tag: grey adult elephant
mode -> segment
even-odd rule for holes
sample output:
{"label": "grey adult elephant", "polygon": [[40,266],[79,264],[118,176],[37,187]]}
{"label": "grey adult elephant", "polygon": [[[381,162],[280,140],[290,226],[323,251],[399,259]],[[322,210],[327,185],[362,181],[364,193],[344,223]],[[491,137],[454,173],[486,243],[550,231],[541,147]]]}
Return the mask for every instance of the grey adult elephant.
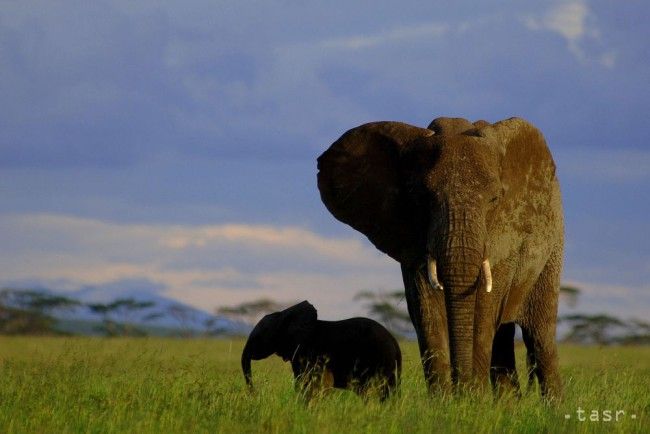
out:
{"label": "grey adult elephant", "polygon": [[437,118],[425,129],[398,122],[373,122],[347,131],[318,158],[318,185],[323,202],[336,218],[365,234],[378,249],[400,262],[409,313],[416,330],[426,379],[431,389],[486,384],[491,377],[494,384],[509,384],[518,389],[514,359],[514,323],[520,324],[543,395],[556,398],[561,392],[555,336],[559,285],[563,253],[563,216],[559,186],[552,157],[541,132],[523,119],[513,118],[490,124],[485,121],[470,122],[459,118]]}

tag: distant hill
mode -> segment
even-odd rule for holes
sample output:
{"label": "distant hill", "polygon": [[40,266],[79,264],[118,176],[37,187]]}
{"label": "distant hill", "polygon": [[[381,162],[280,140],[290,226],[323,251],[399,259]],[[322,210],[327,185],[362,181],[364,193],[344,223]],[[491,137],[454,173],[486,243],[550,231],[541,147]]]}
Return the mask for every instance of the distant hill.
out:
{"label": "distant hill", "polygon": [[[85,287],[75,291],[57,291],[45,288],[37,288],[37,292],[56,296],[58,295],[79,301],[81,304],[73,307],[58,309],[48,312],[56,321],[55,329],[68,334],[101,335],[103,321],[108,320],[117,324],[126,324],[149,335],[163,336],[184,335],[245,335],[252,329],[249,325],[231,320],[222,316],[212,314],[164,296],[160,292],[146,287],[138,288],[128,284],[123,286],[107,287]],[[93,304],[108,305],[119,300],[131,300],[122,307],[102,314],[88,307]],[[134,308],[133,305],[149,305],[141,308]]]}

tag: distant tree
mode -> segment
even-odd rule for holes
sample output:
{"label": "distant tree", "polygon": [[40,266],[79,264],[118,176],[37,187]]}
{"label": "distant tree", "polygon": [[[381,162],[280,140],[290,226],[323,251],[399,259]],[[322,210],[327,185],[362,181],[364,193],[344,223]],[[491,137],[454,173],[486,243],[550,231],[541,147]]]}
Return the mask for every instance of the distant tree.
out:
{"label": "distant tree", "polygon": [[233,306],[223,306],[216,309],[216,314],[226,317],[232,320],[252,325],[256,324],[264,315],[284,309],[292,304],[280,303],[267,298],[263,298],[254,301],[246,302]]}
{"label": "distant tree", "polygon": [[20,309],[38,312],[45,314],[51,314],[60,309],[69,309],[80,305],[80,301],[64,296],[51,294],[44,291],[26,290],[5,288],[0,291],[0,304],[7,305]]}
{"label": "distant tree", "polygon": [[6,288],[2,288],[0,292],[0,332],[7,334],[60,334],[55,328],[56,321],[52,316],[57,310],[72,308],[80,303],[76,300],[64,296],[54,295],[43,291]]}
{"label": "distant tree", "polygon": [[91,311],[102,317],[102,326],[99,328],[109,336],[124,335],[142,335],[146,333],[135,325],[133,319],[136,312],[155,306],[155,303],[151,301],[139,301],[133,298],[121,298],[108,303],[92,303],[87,305]]}
{"label": "distant tree", "polygon": [[125,323],[132,323],[136,314],[142,310],[155,306],[154,301],[140,301],[133,298],[121,298],[114,301],[110,304],[111,308],[118,314]]}
{"label": "distant tree", "polygon": [[55,321],[52,317],[21,309],[17,309],[5,306],[0,306],[0,334],[15,335],[38,335],[61,334],[54,329]]}
{"label": "distant tree", "polygon": [[396,334],[403,336],[407,336],[413,334],[414,330],[406,306],[404,292],[401,290],[382,292],[368,291],[361,291],[355,295],[354,300],[363,302],[370,316],[374,318],[383,324],[390,330]]}
{"label": "distant tree", "polygon": [[601,345],[606,345],[615,341],[617,335],[619,335],[627,329],[627,324],[623,321],[615,317],[604,314],[591,315],[583,314],[575,314],[561,317],[561,321],[570,324],[570,330],[564,338],[565,341],[577,343],[595,343]]}
{"label": "distant tree", "polygon": [[625,334],[617,338],[617,343],[628,345],[650,345],[650,323],[636,319],[632,319],[626,323],[627,327],[627,330]]}
{"label": "distant tree", "polygon": [[167,312],[176,320],[180,328],[180,332],[182,337],[189,337],[193,335],[192,325],[196,320],[196,315],[194,309],[182,304],[176,303],[171,305],[167,308]]}
{"label": "distant tree", "polygon": [[123,298],[115,301],[113,303],[118,314],[121,317],[125,335],[135,335],[139,336],[146,335],[146,333],[142,328],[135,325],[135,316],[141,311],[155,306],[155,302],[151,301],[147,301],[137,300],[133,298]]}
{"label": "distant tree", "polygon": [[111,315],[113,310],[110,303],[106,304],[102,303],[91,303],[87,305],[87,306],[93,313],[99,315],[102,320],[101,326],[97,327],[98,331],[105,333],[108,336],[116,336],[120,334],[120,328],[118,323],[112,319]]}
{"label": "distant tree", "polygon": [[154,321],[165,316],[166,315],[162,312],[156,311],[157,312],[152,312],[144,316],[142,319],[147,322]]}
{"label": "distant tree", "polygon": [[25,310],[29,310],[32,298],[40,294],[40,292],[31,290],[10,288],[2,288],[0,291],[0,305],[17,309]]}
{"label": "distant tree", "polygon": [[218,318],[212,316],[203,321],[204,331],[205,336],[216,336],[223,335],[229,332],[229,329],[222,326],[218,326]]}
{"label": "distant tree", "polygon": [[566,300],[568,306],[574,308],[577,304],[578,298],[581,292],[579,288],[573,286],[565,285],[561,285],[560,288],[560,298]]}
{"label": "distant tree", "polygon": [[[566,315],[560,318],[560,322],[568,324],[570,328],[563,340],[576,343],[595,343],[601,345],[617,343],[626,344],[650,344],[650,324],[637,319],[623,320],[608,314],[590,314],[579,313],[571,315]],[[560,298],[566,300],[569,307],[575,307],[582,290],[574,286],[562,285],[560,289]]]}

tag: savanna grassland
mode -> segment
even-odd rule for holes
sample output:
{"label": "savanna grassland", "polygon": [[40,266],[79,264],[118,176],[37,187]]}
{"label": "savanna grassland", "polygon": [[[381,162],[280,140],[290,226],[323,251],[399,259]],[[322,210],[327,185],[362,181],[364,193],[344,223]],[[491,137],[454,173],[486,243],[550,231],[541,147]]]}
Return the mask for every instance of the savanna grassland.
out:
{"label": "savanna grassland", "polygon": [[[148,433],[195,432],[359,433],[412,432],[643,432],[650,432],[650,347],[594,347],[560,346],[560,357],[566,392],[564,401],[557,407],[543,405],[537,393],[526,394],[522,399],[495,399],[489,394],[448,397],[428,397],[423,382],[416,344],[403,341],[404,369],[400,393],[383,404],[373,401],[366,403],[350,392],[334,391],[305,405],[294,392],[290,367],[276,357],[252,363],[256,392],[248,394],[240,371],[239,358],[243,344],[242,340],[189,340],[134,338],[46,338],[2,337],[0,341],[0,432],[58,433],[73,432],[109,433],[118,432]],[[523,351],[518,351],[518,366],[523,368]],[[605,410],[611,411],[611,421],[607,421]],[[599,421],[590,421],[597,414]],[[619,421],[614,421],[619,409]]]}

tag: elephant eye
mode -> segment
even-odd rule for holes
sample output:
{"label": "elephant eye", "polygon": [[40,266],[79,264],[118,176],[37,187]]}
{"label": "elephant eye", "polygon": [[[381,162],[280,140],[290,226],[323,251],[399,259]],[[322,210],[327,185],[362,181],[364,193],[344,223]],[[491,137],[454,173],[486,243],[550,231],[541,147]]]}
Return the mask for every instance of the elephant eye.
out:
{"label": "elephant eye", "polygon": [[495,195],[495,196],[491,198],[489,202],[492,203],[497,201],[495,200],[497,200],[499,196],[497,195]]}

